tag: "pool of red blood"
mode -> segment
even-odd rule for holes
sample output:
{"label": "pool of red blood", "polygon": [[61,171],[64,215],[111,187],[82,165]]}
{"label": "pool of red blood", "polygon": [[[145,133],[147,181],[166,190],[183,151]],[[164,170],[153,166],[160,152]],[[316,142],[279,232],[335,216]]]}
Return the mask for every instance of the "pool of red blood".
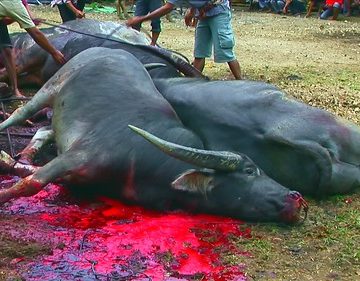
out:
{"label": "pool of red blood", "polygon": [[[20,259],[19,265],[22,269],[22,275],[27,280],[170,280],[246,280],[244,273],[244,265],[225,265],[221,259],[221,255],[228,253],[247,256],[246,252],[242,253],[231,241],[232,236],[247,238],[251,237],[250,229],[242,227],[240,221],[223,217],[200,214],[190,214],[183,211],[169,212],[159,212],[148,210],[138,206],[129,206],[115,200],[103,197],[90,201],[75,199],[61,186],[50,184],[42,191],[36,195],[28,198],[20,198],[5,204],[0,210],[1,215],[23,220],[27,226],[7,228],[3,230],[15,239],[37,241],[52,247],[52,254],[38,257],[30,261]],[[4,175],[0,179],[0,187],[11,185],[19,179]]]}

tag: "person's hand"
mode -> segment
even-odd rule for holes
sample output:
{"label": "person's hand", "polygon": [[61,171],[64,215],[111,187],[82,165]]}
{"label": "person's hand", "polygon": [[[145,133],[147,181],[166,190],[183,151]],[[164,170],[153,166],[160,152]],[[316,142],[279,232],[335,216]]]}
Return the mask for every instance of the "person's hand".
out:
{"label": "person's hand", "polygon": [[66,62],[66,60],[64,56],[60,51],[56,50],[52,55],[53,59],[58,63],[61,64],[65,64]]}
{"label": "person's hand", "polygon": [[84,18],[85,17],[85,13],[79,10],[76,10],[75,13],[76,18]]}
{"label": "person's hand", "polygon": [[188,26],[192,27],[196,26],[197,20],[195,17],[195,10],[193,9],[188,9],[185,14],[184,21],[185,19],[185,25]]}
{"label": "person's hand", "polygon": [[132,27],[137,25],[141,23],[142,23],[142,18],[138,16],[134,16],[136,17],[129,18],[125,23],[127,26]]}
{"label": "person's hand", "polygon": [[12,18],[8,17],[5,17],[0,21],[6,25],[12,24],[14,21]]}
{"label": "person's hand", "polygon": [[186,27],[187,26],[191,26],[192,20],[193,22],[194,14],[193,9],[187,9],[185,13],[184,19]]}

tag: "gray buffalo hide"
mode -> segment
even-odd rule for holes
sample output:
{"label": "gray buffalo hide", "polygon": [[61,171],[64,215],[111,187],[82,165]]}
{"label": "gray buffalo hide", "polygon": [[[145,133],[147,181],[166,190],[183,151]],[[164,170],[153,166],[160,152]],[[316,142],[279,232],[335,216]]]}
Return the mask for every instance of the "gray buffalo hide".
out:
{"label": "gray buffalo hide", "polygon": [[[23,179],[10,188],[0,191],[0,204],[19,196],[29,196],[36,193],[49,182],[56,180],[62,180],[68,184],[89,188],[93,186],[101,193],[107,188],[128,202],[159,208],[178,207],[231,216],[254,221],[271,221],[294,222],[299,221],[301,208],[307,206],[299,193],[286,188],[267,176],[254,162],[241,152],[242,148],[235,152],[202,150],[209,142],[183,124],[172,107],[157,90],[151,78],[141,63],[131,54],[122,50],[116,50],[105,48],[90,48],[75,56],[54,75],[25,106],[21,107],[0,125],[0,131],[18,124],[45,106],[52,106],[54,111],[52,121],[53,135],[59,152],[58,156],[42,167],[33,168]],[[164,140],[156,140],[157,146],[168,154],[161,152],[130,129],[129,124],[141,128]],[[21,163],[8,162],[3,152],[0,158],[3,167],[6,162],[11,170],[24,169]]]}
{"label": "gray buffalo hide", "polygon": [[203,141],[207,149],[240,151],[248,155],[271,177],[285,186],[294,188],[304,194],[321,197],[333,194],[342,194],[354,191],[360,187],[360,128],[352,123],[337,117],[328,112],[289,98],[275,86],[260,82],[248,81],[209,81],[186,78],[155,80],[158,89],[174,108],[184,125],[198,134]]}

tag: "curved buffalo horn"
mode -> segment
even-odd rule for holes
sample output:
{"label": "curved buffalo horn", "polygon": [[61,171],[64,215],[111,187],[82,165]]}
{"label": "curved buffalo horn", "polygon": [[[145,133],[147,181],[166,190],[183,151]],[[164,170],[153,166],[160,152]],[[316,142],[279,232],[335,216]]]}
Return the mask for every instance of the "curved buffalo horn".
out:
{"label": "curved buffalo horn", "polygon": [[160,63],[146,63],[148,64],[144,64],[144,66],[147,71],[157,68],[162,67],[166,67],[166,64]]}
{"label": "curved buffalo horn", "polygon": [[161,139],[141,129],[131,125],[128,125],[131,129],[143,137],[151,143],[167,154],[173,157],[191,164],[202,167],[217,170],[229,171],[233,171],[237,169],[244,162],[244,158],[241,155],[226,151],[213,151],[191,148],[169,142]]}

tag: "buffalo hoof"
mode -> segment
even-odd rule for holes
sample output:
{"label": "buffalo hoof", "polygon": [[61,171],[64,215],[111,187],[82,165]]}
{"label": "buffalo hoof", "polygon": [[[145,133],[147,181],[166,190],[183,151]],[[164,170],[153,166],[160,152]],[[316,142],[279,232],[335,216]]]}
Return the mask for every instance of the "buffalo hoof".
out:
{"label": "buffalo hoof", "polygon": [[9,155],[4,151],[0,151],[0,173],[4,173],[13,174],[19,176],[23,178],[28,176],[34,173],[38,168],[38,167],[31,165],[31,160],[24,160],[24,162],[30,161],[30,163],[22,163],[18,162]]}
{"label": "buffalo hoof", "polygon": [[3,173],[11,173],[13,170],[14,166],[16,163],[16,161],[9,155],[4,151],[0,151],[0,172]]}

